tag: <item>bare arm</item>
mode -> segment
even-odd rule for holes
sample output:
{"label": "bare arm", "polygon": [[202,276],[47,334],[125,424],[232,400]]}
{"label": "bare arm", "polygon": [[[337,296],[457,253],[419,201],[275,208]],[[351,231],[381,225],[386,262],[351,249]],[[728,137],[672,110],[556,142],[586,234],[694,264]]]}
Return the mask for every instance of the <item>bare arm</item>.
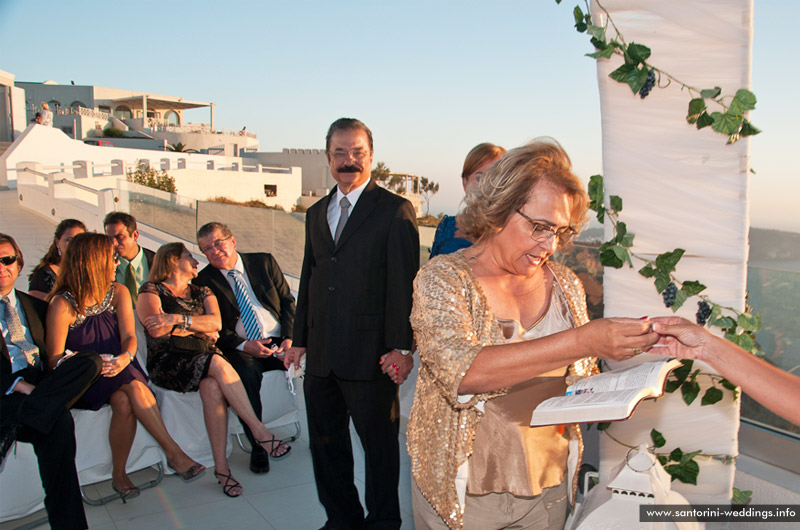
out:
{"label": "bare arm", "polygon": [[76,314],[67,300],[62,295],[55,295],[51,301],[48,307],[46,318],[46,347],[48,352],[49,368],[51,370],[56,368],[58,362],[63,356],[65,352],[65,344],[70,324],[74,322]]}
{"label": "bare arm", "polygon": [[[159,296],[155,293],[143,292],[138,295],[136,312],[138,317],[143,324],[149,335],[156,338],[160,338],[168,336],[175,325],[182,328],[185,320],[183,314],[164,313]],[[210,334],[221,330],[221,322],[218,305],[215,296],[211,295],[204,300],[205,315],[192,316],[191,326],[186,331]]]}
{"label": "bare arm", "polygon": [[635,349],[646,350],[658,340],[658,334],[649,332],[649,322],[633,319],[598,319],[578,328],[567,330],[537,339],[509,344],[485,346],[477,355],[464,376],[459,387],[459,394],[473,394],[486,392],[517,384],[547,372],[570,364],[583,358],[596,356],[619,361],[633,357]]}
{"label": "bare arm", "polygon": [[654,318],[654,330],[662,335],[661,343],[665,345],[669,355],[686,359],[696,359],[706,362],[731,382],[740,386],[742,390],[765,407],[795,424],[800,425],[800,408],[796,407],[800,400],[800,378],[782,370],[747,352],[735,344],[714,335],[704,328],[678,317]]}

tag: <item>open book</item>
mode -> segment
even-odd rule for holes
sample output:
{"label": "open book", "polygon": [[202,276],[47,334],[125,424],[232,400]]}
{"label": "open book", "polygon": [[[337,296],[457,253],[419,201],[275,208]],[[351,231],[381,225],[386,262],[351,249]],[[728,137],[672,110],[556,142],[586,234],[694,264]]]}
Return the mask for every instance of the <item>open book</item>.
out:
{"label": "open book", "polygon": [[663,395],[666,378],[671,371],[681,366],[680,360],[666,358],[661,360],[644,362],[638,365],[600,374],[583,379],[577,383],[568,387],[566,395],[548,399],[539,404],[533,412],[530,426],[537,426],[568,423],[601,422],[627,419],[642,399],[659,397]]}

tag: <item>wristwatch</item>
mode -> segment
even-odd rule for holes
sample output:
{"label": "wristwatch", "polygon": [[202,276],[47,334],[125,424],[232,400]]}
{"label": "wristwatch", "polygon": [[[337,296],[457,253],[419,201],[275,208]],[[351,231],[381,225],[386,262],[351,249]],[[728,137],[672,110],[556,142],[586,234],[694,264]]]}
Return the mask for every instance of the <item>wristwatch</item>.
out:
{"label": "wristwatch", "polygon": [[412,354],[412,351],[410,350],[400,349],[396,349],[394,350],[405,356],[407,356]]}

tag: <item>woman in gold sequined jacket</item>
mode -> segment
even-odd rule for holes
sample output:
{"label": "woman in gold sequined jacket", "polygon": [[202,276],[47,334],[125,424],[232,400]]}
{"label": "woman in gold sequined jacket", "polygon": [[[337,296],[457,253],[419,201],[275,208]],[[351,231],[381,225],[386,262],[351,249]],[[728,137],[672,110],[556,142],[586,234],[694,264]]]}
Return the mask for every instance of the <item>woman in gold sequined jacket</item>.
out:
{"label": "woman in gold sequined jacket", "polygon": [[488,170],[478,187],[471,190],[458,220],[463,232],[474,242],[473,247],[433,259],[421,269],[415,281],[411,321],[422,361],[407,433],[413,480],[412,498],[416,528],[482,529],[487,528],[563,528],[569,506],[570,479],[575,477],[582,446],[578,426],[529,428],[530,413],[540,401],[563,393],[567,384],[597,371],[595,356],[622,361],[650,347],[658,338],[647,323],[632,319],[600,319],[588,323],[584,290],[577,276],[564,266],[547,261],[557,248],[568,243],[586,221],[587,197],[580,180],[572,173],[570,158],[554,139],[539,139],[507,153]]}

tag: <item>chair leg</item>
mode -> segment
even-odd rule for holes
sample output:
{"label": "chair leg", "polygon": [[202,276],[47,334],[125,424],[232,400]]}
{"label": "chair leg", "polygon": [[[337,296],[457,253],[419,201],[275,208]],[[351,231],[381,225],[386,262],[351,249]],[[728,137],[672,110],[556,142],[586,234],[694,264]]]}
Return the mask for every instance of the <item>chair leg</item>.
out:
{"label": "chair leg", "polygon": [[[100,506],[112,501],[120,498],[120,494],[116,493],[95,499],[90,498],[86,493],[82,485],[80,488],[83,501],[85,504],[93,506]],[[158,476],[154,479],[145,483],[135,485],[140,490],[148,489],[157,485],[164,479],[164,471],[162,463],[158,462],[155,466],[158,472]]]}
{"label": "chair leg", "polygon": [[39,526],[43,525],[48,524],[49,520],[47,516],[43,517],[35,520],[18,527],[14,528],[14,530],[30,530]]}

